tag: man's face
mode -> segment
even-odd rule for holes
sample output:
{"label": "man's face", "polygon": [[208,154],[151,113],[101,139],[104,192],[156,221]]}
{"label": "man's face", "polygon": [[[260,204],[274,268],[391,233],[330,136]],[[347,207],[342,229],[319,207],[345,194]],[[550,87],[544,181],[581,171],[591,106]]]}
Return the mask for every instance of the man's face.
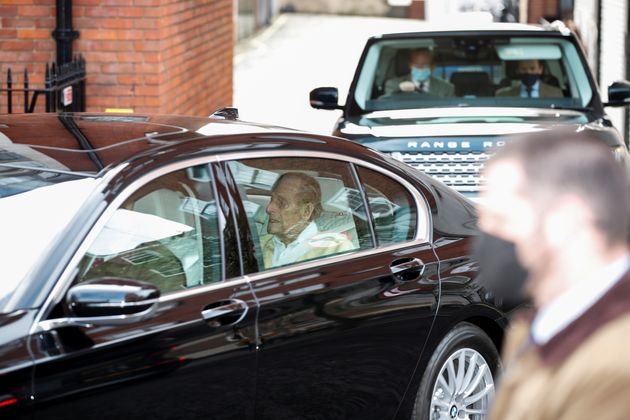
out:
{"label": "man's face", "polygon": [[411,54],[409,63],[410,67],[421,68],[433,68],[433,63],[432,54],[428,52],[415,52]]}
{"label": "man's face", "polygon": [[272,193],[271,200],[267,206],[266,211],[269,217],[268,225],[267,229],[268,233],[276,235],[284,240],[286,236],[297,236],[304,228],[308,222],[312,209],[311,204],[300,204],[296,197],[300,181],[293,179],[285,179],[278,184]]}
{"label": "man's face", "polygon": [[536,267],[540,254],[538,250],[540,243],[539,227],[540,223],[540,216],[524,192],[525,186],[525,175],[520,166],[514,161],[508,159],[492,163],[488,166],[485,173],[486,187],[481,194],[481,204],[479,208],[479,226],[485,231],[500,238],[514,243],[519,260],[526,268],[531,269]]}
{"label": "man's face", "polygon": [[526,60],[518,62],[518,74],[525,74],[542,75],[543,71],[543,67],[538,60]]}

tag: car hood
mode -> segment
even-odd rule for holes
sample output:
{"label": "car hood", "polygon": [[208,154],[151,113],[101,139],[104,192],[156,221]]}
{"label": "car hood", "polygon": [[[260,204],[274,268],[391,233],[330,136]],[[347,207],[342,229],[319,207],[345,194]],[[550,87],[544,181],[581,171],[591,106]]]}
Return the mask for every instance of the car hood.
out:
{"label": "car hood", "polygon": [[[485,134],[512,134],[520,132],[535,130],[536,126],[587,124],[588,120],[584,112],[569,110],[562,110],[539,108],[500,108],[479,107],[475,108],[431,108],[379,111],[348,118],[348,124],[356,126],[347,128],[354,128],[365,133],[370,132],[374,135],[379,135],[385,131],[405,133],[416,132],[421,126],[426,135],[449,135],[454,132],[461,134],[467,129],[486,130]],[[480,132],[476,131],[472,135]]]}

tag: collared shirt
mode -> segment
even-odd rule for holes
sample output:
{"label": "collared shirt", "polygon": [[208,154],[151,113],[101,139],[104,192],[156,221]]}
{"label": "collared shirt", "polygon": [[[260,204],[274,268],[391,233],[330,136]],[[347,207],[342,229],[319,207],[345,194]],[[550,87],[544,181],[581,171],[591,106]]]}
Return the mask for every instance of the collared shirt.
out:
{"label": "collared shirt", "polygon": [[274,267],[288,264],[295,262],[300,257],[308,252],[312,248],[308,245],[307,241],[318,233],[318,229],[315,222],[310,222],[307,226],[298,236],[294,241],[286,245],[274,235],[272,239],[274,246],[272,258],[272,264]]}
{"label": "collared shirt", "polygon": [[[540,81],[537,81],[531,88],[531,98],[539,98],[540,96]],[[527,91],[527,87],[522,83],[521,82],[520,96],[525,98],[529,97]]]}
{"label": "collared shirt", "polygon": [[[430,90],[430,78],[427,79],[423,81],[419,81],[415,80],[413,81],[415,86],[417,90],[420,90],[424,92],[429,92]],[[421,88],[422,85],[422,90]]]}
{"label": "collared shirt", "polygon": [[539,310],[532,324],[531,332],[534,342],[539,345],[545,344],[566,327],[578,318],[609,290],[630,268],[630,255],[626,255],[602,268],[596,278],[584,279],[562,294],[549,304]]}

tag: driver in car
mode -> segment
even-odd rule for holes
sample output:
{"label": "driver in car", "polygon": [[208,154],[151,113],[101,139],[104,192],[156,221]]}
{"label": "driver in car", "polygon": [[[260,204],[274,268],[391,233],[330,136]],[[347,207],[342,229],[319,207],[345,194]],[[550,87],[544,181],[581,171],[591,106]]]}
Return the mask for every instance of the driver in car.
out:
{"label": "driver in car", "polygon": [[450,97],[454,96],[455,89],[454,85],[447,81],[433,76],[434,62],[433,52],[427,48],[411,50],[409,57],[409,74],[387,80],[385,87],[385,95],[389,95],[402,92],[413,92],[424,93],[442,97]]}
{"label": "driver in car", "polygon": [[265,268],[275,267],[302,261],[319,258],[329,255],[351,250],[355,248],[352,243],[345,235],[335,232],[320,232],[314,220],[322,213],[320,185],[312,176],[297,172],[287,172],[279,177],[272,188],[271,200],[265,209],[269,217],[267,229],[268,234],[261,236],[260,240]]}

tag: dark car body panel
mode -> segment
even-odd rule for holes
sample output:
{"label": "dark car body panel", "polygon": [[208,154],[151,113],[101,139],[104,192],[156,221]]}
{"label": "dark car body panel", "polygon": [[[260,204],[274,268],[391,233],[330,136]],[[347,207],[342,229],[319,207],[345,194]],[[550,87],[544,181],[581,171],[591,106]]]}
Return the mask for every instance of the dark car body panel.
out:
{"label": "dark car body panel", "polygon": [[[439,182],[387,156],[345,140],[290,131],[284,129],[188,117],[159,116],[139,118],[64,114],[65,126],[56,115],[0,117],[1,130],[16,144],[62,144],[77,150],[86,145],[58,126],[78,127],[93,147],[76,164],[67,151],[56,152],[55,157],[75,171],[87,172],[100,181],[83,207],[13,296],[14,312],[0,315],[0,415],[42,418],[88,417],[93,418],[293,418],[297,417],[358,418],[408,417],[422,369],[439,341],[456,322],[467,320],[483,327],[499,344],[505,319],[474,279],[476,268],[467,252],[469,238],[475,234],[476,215],[470,202]],[[148,178],[178,166],[209,164],[222,221],[223,281],[161,297],[155,313],[138,324],[41,329],[42,321],[64,317],[63,302],[72,275],[70,266],[101,219]],[[244,209],[222,157],[261,152],[290,156],[320,151],[383,168],[417,190],[430,217],[430,243],[417,240],[344,256],[259,273]],[[200,313],[210,305],[239,298],[249,308],[243,320],[204,321]],[[414,256],[426,265],[420,277],[402,280],[391,274],[391,263]],[[56,131],[47,138],[34,138],[32,133],[49,133],[52,126]],[[118,137],[99,140],[100,129]],[[138,137],[125,144],[126,132]],[[204,127],[209,137],[193,131]]]}

